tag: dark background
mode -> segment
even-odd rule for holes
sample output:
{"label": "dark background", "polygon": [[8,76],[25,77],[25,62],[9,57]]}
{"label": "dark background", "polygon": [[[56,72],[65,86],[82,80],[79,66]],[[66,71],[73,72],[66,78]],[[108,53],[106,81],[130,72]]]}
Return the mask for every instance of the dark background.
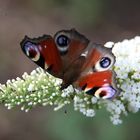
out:
{"label": "dark background", "polygon": [[[37,67],[25,57],[20,48],[19,44],[25,35],[32,37],[37,37],[46,34],[53,34],[59,30],[64,29],[76,28],[80,32],[86,35],[90,39],[95,42],[103,44],[108,41],[112,41],[116,42],[132,38],[140,34],[140,0],[74,0],[4,0],[0,0],[0,83],[4,83],[9,79],[20,77],[25,71],[29,73]],[[140,136],[139,129],[140,131],[140,113],[132,114],[125,118],[123,118],[124,122],[121,126],[113,126],[109,120],[109,115],[105,110],[97,111],[95,118],[87,118],[78,112],[73,111],[72,105],[66,107],[60,111],[54,113],[52,108],[48,107],[38,107],[27,113],[21,112],[19,108],[10,110],[8,110],[1,105],[0,108],[0,140],[47,140],[45,139],[54,140],[70,140],[74,139],[79,140],[103,140],[138,140]],[[63,113],[66,108],[67,114]]]}

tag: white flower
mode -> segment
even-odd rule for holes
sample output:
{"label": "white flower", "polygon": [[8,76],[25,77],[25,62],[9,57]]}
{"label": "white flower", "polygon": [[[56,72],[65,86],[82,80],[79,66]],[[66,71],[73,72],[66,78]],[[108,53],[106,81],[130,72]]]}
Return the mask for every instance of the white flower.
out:
{"label": "white flower", "polygon": [[119,117],[121,116],[118,115],[114,115],[110,117],[111,120],[114,125],[118,125],[122,123],[122,121]]}
{"label": "white flower", "polygon": [[91,99],[92,104],[96,104],[98,100],[97,99],[97,98],[93,96]]}
{"label": "white flower", "polygon": [[130,102],[128,105],[128,110],[131,112],[135,113],[139,111],[139,107],[137,107],[136,102]]}
{"label": "white flower", "polygon": [[108,48],[112,48],[114,44],[114,42],[110,41],[104,44],[104,46]]}
{"label": "white flower", "polygon": [[33,91],[34,89],[34,85],[33,84],[29,84],[28,91]]}
{"label": "white flower", "polygon": [[[128,40],[125,39],[124,41],[116,43],[111,42],[107,42],[104,47],[112,48],[112,51],[116,58],[114,66],[114,70],[116,73],[116,80],[117,84],[120,89],[120,94],[116,98],[111,100],[103,99],[88,95],[81,91],[70,86],[62,91],[58,89],[60,89],[60,85],[63,81],[61,79],[55,78],[40,68],[32,71],[30,75],[24,73],[21,80],[18,76],[16,79],[8,80],[5,85],[0,84],[0,101],[9,109],[19,105],[21,106],[21,110],[25,110],[26,113],[33,107],[40,105],[44,106],[49,105],[55,105],[54,110],[57,110],[68,104],[73,101],[74,106],[74,110],[78,111],[82,113],[88,117],[94,117],[96,113],[96,109],[100,109],[101,107],[105,107],[110,114],[110,118],[113,124],[116,125],[123,123],[121,119],[122,115],[128,115],[129,112],[135,113],[140,110],[140,37],[135,37],[134,39]],[[105,89],[108,87],[103,87],[100,89]],[[111,89],[109,93],[113,93]]]}
{"label": "white flower", "polygon": [[60,109],[65,105],[63,104],[62,104],[58,105],[58,106],[54,108],[54,111],[56,111]]}
{"label": "white flower", "polygon": [[87,109],[86,114],[87,117],[91,117],[95,116],[95,111],[92,109]]}
{"label": "white flower", "polygon": [[74,92],[74,89],[72,85],[68,86],[67,88],[63,90],[61,96],[64,97],[70,96],[70,94]]}

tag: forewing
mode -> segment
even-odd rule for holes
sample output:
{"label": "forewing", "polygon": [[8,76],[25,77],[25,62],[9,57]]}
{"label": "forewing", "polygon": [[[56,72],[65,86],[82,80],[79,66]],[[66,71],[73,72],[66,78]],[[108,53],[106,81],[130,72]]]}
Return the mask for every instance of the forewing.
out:
{"label": "forewing", "polygon": [[44,35],[44,36],[38,38],[34,38],[32,39],[26,36],[25,37],[21,43],[21,47],[25,55],[29,58],[39,66],[44,69],[48,71],[51,74],[56,77],[61,78],[62,62],[59,51],[58,50],[52,37],[48,35]]}
{"label": "forewing", "polygon": [[[76,60],[80,57],[81,53],[85,50],[88,45],[89,41],[85,36],[79,33],[74,29],[70,29],[72,30],[63,30],[56,33],[54,37],[55,42],[58,49],[60,53],[63,64],[63,71],[64,73],[67,72],[68,68],[70,71],[70,68]],[[67,38],[67,42],[66,45],[62,44],[61,41],[65,36],[65,43]]]}

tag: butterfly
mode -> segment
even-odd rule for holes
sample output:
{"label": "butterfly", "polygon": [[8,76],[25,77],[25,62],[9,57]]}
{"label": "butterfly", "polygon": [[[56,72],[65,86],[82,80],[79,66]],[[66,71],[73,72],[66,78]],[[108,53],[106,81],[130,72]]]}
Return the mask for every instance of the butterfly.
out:
{"label": "butterfly", "polygon": [[20,44],[24,54],[39,66],[52,75],[63,80],[62,84],[60,89],[62,90],[66,88],[72,84],[76,88],[86,92],[87,94],[95,96],[98,98],[108,99],[112,99],[118,95],[119,91],[116,85],[116,75],[112,68],[115,62],[115,57],[112,52],[112,48],[107,48],[102,45],[98,44],[92,42],[83,35],[78,32],[74,29],[69,30],[62,30],[57,32],[54,36],[48,35],[44,35],[40,37],[36,38],[30,38],[26,35]]}

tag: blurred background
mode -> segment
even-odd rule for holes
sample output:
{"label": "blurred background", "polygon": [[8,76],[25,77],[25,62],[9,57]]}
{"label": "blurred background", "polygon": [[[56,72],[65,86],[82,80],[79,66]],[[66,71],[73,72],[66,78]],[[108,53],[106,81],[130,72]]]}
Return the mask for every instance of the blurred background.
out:
{"label": "blurred background", "polygon": [[[37,66],[27,59],[22,52],[19,44],[25,35],[32,37],[37,37],[47,33],[52,35],[59,30],[64,29],[76,28],[81,33],[86,35],[92,41],[103,44],[108,41],[112,41],[117,42],[127,38],[128,39],[132,38],[140,34],[140,0],[115,0],[117,1],[109,0],[0,0],[0,83],[4,83],[9,79],[20,77],[25,71],[29,73],[37,67]],[[95,139],[96,140],[137,140],[140,136],[139,129],[140,131],[140,113],[132,114],[125,118],[123,124],[119,126],[113,126],[109,119],[109,115],[104,110],[98,111],[95,118],[87,118],[78,112],[73,111],[72,105],[67,106],[63,109],[55,113],[51,107],[38,107],[29,112],[30,113],[21,112],[19,108],[10,110],[8,110],[1,105],[0,108],[0,140],[57,140],[84,140],[86,139],[91,140]],[[65,109],[68,112],[65,114]]]}

